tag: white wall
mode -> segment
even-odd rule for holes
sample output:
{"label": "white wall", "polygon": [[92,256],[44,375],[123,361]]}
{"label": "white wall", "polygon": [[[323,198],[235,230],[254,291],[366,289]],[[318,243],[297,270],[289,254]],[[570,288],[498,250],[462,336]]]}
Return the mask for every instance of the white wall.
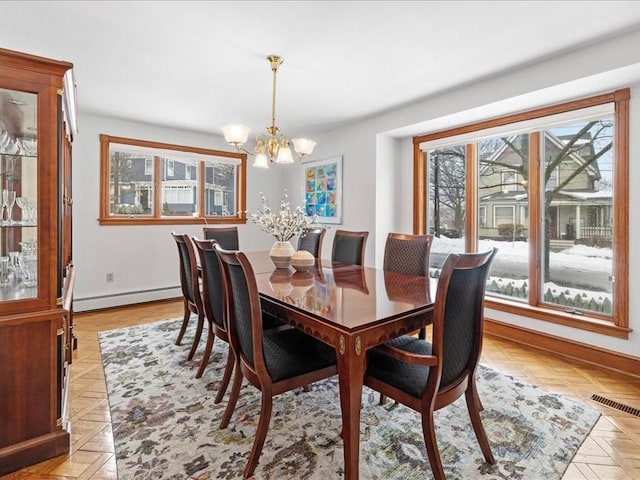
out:
{"label": "white wall", "polygon": [[[202,225],[116,226],[100,226],[97,221],[99,214],[100,153],[99,135],[103,134],[182,145],[229,150],[222,137],[169,129],[110,118],[85,115],[80,111],[79,122],[79,133],[73,145],[73,258],[78,270],[74,295],[74,310],[81,311],[180,296],[178,251],[170,232],[174,231],[202,237]],[[278,169],[262,170],[252,169],[249,165],[247,177],[247,206],[251,213],[259,207],[261,191],[278,202],[284,186],[284,180]],[[257,226],[248,221],[246,225],[239,225],[240,247],[248,251],[269,248],[274,241],[268,235],[261,232]],[[109,272],[114,273],[115,281],[107,284],[105,275]]]}
{"label": "white wall", "polygon": [[[427,133],[477,120],[631,86],[630,173],[632,179],[640,177],[640,164],[635,160],[640,153],[640,137],[637,133],[640,120],[640,51],[640,31],[636,31],[553,58],[387,112],[329,132],[311,136],[319,142],[312,158],[321,159],[336,155],[343,155],[343,223],[339,226],[331,226],[324,240],[323,257],[329,256],[335,228],[370,231],[366,254],[367,265],[380,265],[384,239],[389,231],[411,232],[412,226],[412,135]],[[101,227],[97,224],[99,185],[99,133],[205,147],[224,148],[221,138],[84,115],[80,112],[80,136],[74,144],[74,258],[78,266],[75,309],[81,310],[169,296],[178,294],[178,270],[177,251],[169,234],[176,227]],[[640,289],[640,253],[630,249],[630,327],[634,330],[627,341],[495,311],[487,311],[492,318],[635,356],[640,356],[640,298],[632,293]],[[273,167],[267,172],[248,168],[248,210],[255,211],[259,204],[259,192],[264,191],[275,206],[283,189],[287,187],[293,205],[302,200],[302,170],[299,164]],[[268,248],[273,240],[250,223],[240,228],[241,248],[247,250]],[[630,188],[630,245],[637,245],[640,240],[640,189]],[[196,235],[202,230],[197,225],[180,230]],[[106,272],[115,272],[115,283],[106,284]],[[160,290],[131,296],[125,293],[154,289]]]}

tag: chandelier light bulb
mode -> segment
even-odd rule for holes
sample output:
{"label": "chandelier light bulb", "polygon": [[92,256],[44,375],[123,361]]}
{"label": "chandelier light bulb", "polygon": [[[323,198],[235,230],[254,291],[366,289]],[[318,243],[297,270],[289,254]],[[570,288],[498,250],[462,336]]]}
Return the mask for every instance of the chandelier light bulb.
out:
{"label": "chandelier light bulb", "polygon": [[294,149],[298,155],[302,156],[306,156],[311,154],[316,144],[316,142],[312,140],[304,138],[293,138],[292,141],[294,145]]}
{"label": "chandelier light bulb", "polygon": [[244,125],[234,124],[230,124],[222,127],[221,129],[227,142],[237,147],[245,144],[247,140],[250,131],[249,127]]}

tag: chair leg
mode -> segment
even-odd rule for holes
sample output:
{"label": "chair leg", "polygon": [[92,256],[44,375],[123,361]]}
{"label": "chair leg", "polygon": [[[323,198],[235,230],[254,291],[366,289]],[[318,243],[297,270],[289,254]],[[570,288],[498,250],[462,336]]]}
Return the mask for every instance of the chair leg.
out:
{"label": "chair leg", "polygon": [[422,327],[419,331],[418,338],[422,340],[425,340],[426,338],[426,327]]}
{"label": "chair leg", "polygon": [[207,340],[204,353],[203,354],[198,371],[196,374],[196,378],[201,378],[205,369],[208,364],[210,357],[215,338],[213,330],[210,320],[208,325],[209,329],[207,335]]}
{"label": "chair leg", "polygon": [[222,380],[219,389],[213,404],[219,404],[222,400],[226,392],[232,374],[235,361],[235,355],[231,347],[229,347],[228,354],[227,362],[225,368]]}
{"label": "chair leg", "polygon": [[228,426],[231,416],[235,408],[237,401],[239,397],[240,388],[242,383],[243,376],[240,365],[239,358],[235,357],[235,374],[229,401],[226,408],[221,421],[220,429],[224,429]]}
{"label": "chair leg", "polygon": [[248,462],[245,468],[243,478],[247,478],[251,477],[257,467],[259,458],[265,441],[272,411],[272,397],[270,392],[267,393],[263,392],[260,416],[258,426],[255,434],[255,438]]}
{"label": "chair leg", "polygon": [[433,475],[435,480],[445,480],[445,476],[441,461],[441,459],[438,448],[434,425],[433,411],[422,413],[422,423],[424,439],[427,452]]}
{"label": "chair leg", "polygon": [[190,317],[191,312],[189,310],[186,299],[184,301],[184,315],[182,324],[177,338],[175,343],[176,345],[180,345],[187,328]]}
{"label": "chair leg", "polygon": [[490,464],[495,464],[495,462],[487,436],[483,426],[480,414],[482,407],[479,401],[475,381],[471,380],[465,394],[467,406],[473,428],[482,452],[486,461]]}
{"label": "chair leg", "polygon": [[196,352],[201,336],[203,328],[204,320],[204,314],[198,314],[197,326],[195,336],[192,345],[191,349],[187,358],[187,360],[192,360]]}

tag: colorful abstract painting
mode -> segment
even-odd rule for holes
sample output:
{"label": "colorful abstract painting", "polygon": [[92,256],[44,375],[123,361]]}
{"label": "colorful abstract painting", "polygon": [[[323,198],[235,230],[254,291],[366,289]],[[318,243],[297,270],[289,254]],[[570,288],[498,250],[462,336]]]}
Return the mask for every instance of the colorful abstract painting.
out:
{"label": "colorful abstract painting", "polygon": [[307,162],[303,164],[304,182],[304,204],[307,215],[316,215],[318,219],[318,223],[341,223],[342,203],[341,176],[342,178],[342,157],[338,156],[326,159]]}

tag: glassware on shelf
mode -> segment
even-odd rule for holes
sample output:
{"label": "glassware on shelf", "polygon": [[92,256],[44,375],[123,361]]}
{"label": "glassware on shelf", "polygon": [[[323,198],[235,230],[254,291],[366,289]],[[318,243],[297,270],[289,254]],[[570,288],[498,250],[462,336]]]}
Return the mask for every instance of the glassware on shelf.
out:
{"label": "glassware on shelf", "polygon": [[21,254],[19,257],[19,261],[20,267],[23,273],[22,285],[26,287],[31,287],[37,285],[37,255],[34,253],[26,255]]}
{"label": "glassware on shelf", "polygon": [[1,206],[2,210],[0,212],[0,223],[4,224],[8,222],[8,220],[5,221],[5,211],[7,211],[7,216],[8,214],[8,194],[9,190],[7,189],[2,189],[1,198],[2,202]]}
{"label": "glassware on shelf", "polygon": [[37,249],[37,241],[35,240],[28,240],[24,241],[18,242],[20,244],[21,248],[21,254],[26,255],[36,253]]}
{"label": "glassware on shelf", "polygon": [[15,206],[16,195],[15,191],[12,190],[8,190],[7,193],[8,199],[7,197],[8,220],[7,220],[9,224],[13,224],[13,213],[12,215],[14,204]]}
{"label": "glassware on shelf", "polygon": [[10,280],[9,260],[10,260],[8,256],[0,257],[0,286],[3,286],[9,284]]}
{"label": "glassware on shelf", "polygon": [[22,210],[22,220],[23,224],[30,225],[35,225],[35,199],[31,197],[16,197],[16,202]]}

